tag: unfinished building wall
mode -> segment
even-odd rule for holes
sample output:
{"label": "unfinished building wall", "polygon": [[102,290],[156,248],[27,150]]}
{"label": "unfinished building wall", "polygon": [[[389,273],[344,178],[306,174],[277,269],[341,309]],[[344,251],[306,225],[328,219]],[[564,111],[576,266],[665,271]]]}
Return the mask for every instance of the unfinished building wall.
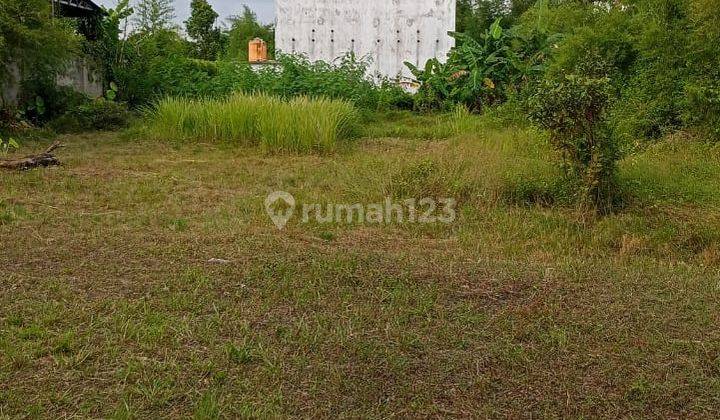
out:
{"label": "unfinished building wall", "polygon": [[331,61],[353,51],[358,57],[369,58],[372,62],[370,71],[392,78],[412,76],[404,64],[405,60],[421,67],[431,58],[445,59],[454,42],[447,32],[455,30],[456,0],[276,0],[277,27],[276,32],[276,46],[281,52],[306,54],[311,60]]}
{"label": "unfinished building wall", "polygon": [[[103,78],[96,68],[90,64],[90,61],[84,58],[77,58],[70,62],[64,72],[56,77],[56,85],[62,87],[69,87],[78,92],[84,94],[93,100],[104,95],[104,91]],[[16,106],[22,93],[21,87],[23,78],[23,73],[16,63],[14,63],[8,66],[9,72],[9,76],[6,80],[0,81],[0,108]]]}

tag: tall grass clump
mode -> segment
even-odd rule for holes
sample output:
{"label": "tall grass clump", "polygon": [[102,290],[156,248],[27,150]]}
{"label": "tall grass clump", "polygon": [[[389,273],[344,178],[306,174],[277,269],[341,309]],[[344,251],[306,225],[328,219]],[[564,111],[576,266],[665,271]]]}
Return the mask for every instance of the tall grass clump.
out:
{"label": "tall grass clump", "polygon": [[353,105],[343,100],[296,98],[288,101],[264,95],[247,95],[237,94],[224,99],[206,99],[166,98],[159,101],[150,113],[150,131],[154,137],[184,142],[189,141],[219,142],[249,146],[260,146],[268,152],[288,152],[292,153],[327,152],[335,150],[339,142],[353,137],[357,130],[357,113]]}

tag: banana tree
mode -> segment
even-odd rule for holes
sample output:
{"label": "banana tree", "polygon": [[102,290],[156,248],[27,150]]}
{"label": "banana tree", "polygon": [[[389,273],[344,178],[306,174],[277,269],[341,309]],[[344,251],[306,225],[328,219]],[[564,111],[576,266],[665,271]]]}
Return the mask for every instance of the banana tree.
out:
{"label": "banana tree", "polygon": [[502,28],[498,18],[483,35],[480,42],[467,35],[453,32],[449,34],[456,39],[456,46],[449,54],[447,63],[443,64],[435,59],[430,60],[422,70],[410,64],[406,63],[421,86],[416,99],[416,107],[420,101],[420,108],[442,108],[454,103],[461,103],[476,111],[506,99],[509,90],[514,88],[531,70],[512,46],[517,38]]}
{"label": "banana tree", "polygon": [[452,79],[453,75],[450,67],[434,58],[427,61],[423,69],[421,69],[409,62],[404,62],[420,85],[420,88],[414,98],[415,105],[416,109],[423,111],[446,108],[451,98],[451,85],[447,82]]}
{"label": "banana tree", "polygon": [[506,98],[508,88],[513,86],[524,75],[525,71],[521,60],[512,47],[513,36],[502,28],[498,18],[483,35],[480,42],[464,34],[456,33],[450,34],[457,40],[457,47],[453,49],[449,57],[448,64],[459,77],[453,80],[451,96],[457,101],[465,104],[474,109],[480,109],[484,106],[500,102]]}

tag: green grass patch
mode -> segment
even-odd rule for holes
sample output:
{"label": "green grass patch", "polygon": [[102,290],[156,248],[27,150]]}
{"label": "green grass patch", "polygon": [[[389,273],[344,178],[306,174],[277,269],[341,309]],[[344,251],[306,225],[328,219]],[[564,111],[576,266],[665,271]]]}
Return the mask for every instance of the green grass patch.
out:
{"label": "green grass patch", "polygon": [[340,142],[353,137],[357,129],[357,112],[351,103],[340,100],[297,98],[288,101],[269,96],[236,94],[226,99],[203,99],[167,98],[160,100],[149,114],[149,128],[153,137],[182,142],[193,141],[219,142],[247,146],[261,146],[266,152],[295,153],[330,152],[336,150]]}
{"label": "green grass patch", "polygon": [[[432,141],[393,138],[363,139],[347,151],[329,155],[265,155],[261,149],[190,143],[176,147],[150,139],[129,141],[107,132],[62,138],[67,147],[58,151],[63,167],[7,174],[0,182],[10,223],[0,223],[3,255],[0,324],[0,417],[156,418],[161,417],[199,418],[356,417],[520,417],[718,417],[720,343],[718,269],[720,265],[720,158],[715,147],[699,142],[676,143],[671,139],[620,161],[621,177],[633,199],[618,213],[586,220],[572,205],[564,205],[560,162],[542,134],[531,129],[483,127],[481,118],[469,116],[480,128]],[[429,195],[462,197],[456,222],[448,225],[397,224],[379,225],[300,223],[298,212],[282,232],[266,216],[263,197],[276,189],[290,192],[301,203],[369,203]],[[41,148],[23,143],[22,154]]]}

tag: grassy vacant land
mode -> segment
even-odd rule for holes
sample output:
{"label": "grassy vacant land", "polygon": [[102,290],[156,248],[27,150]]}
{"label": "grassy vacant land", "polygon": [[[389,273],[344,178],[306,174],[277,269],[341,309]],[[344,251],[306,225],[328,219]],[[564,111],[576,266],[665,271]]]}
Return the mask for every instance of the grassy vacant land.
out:
{"label": "grassy vacant land", "polygon": [[[266,155],[260,149],[201,144],[173,145],[110,133],[65,137],[64,167],[0,175],[0,416],[109,417],[113,418],[279,416],[414,417],[418,416],[493,417],[717,417],[720,413],[720,149],[686,136],[671,137],[624,160],[620,165],[628,203],[620,213],[596,220],[574,209],[559,179],[558,163],[540,135],[532,130],[478,127],[456,138],[430,118],[399,117],[394,123],[374,124],[371,137],[328,156]],[[373,203],[385,197],[456,196],[462,207],[457,221],[450,225],[352,225],[291,222],[284,231],[277,230],[264,213],[263,200],[270,191],[287,190],[301,202]],[[230,261],[225,264],[209,263],[213,257]]]}

